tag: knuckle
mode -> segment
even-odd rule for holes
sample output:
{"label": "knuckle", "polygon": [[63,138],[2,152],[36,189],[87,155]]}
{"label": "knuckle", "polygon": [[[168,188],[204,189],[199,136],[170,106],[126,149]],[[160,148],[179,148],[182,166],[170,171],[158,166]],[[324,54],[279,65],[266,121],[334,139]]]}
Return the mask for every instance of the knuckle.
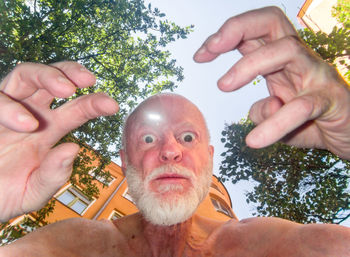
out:
{"label": "knuckle", "polygon": [[50,66],[57,68],[55,69],[63,70],[67,69],[68,70],[74,68],[80,68],[84,66],[74,61],[60,61],[62,62],[58,62],[50,64]]}
{"label": "knuckle", "polygon": [[311,101],[309,96],[300,96],[297,100],[300,107],[299,111],[305,115],[308,116],[310,116],[314,109],[314,106],[313,101]]}
{"label": "knuckle", "polygon": [[285,14],[282,9],[276,6],[268,6],[270,7],[266,7],[266,11],[267,10],[272,14],[279,18],[284,18],[285,16]]}
{"label": "knuckle", "polygon": [[234,16],[229,18],[225,23],[224,25],[227,25],[229,27],[235,26],[235,24],[239,23],[240,19],[240,18],[239,14],[238,16]]}
{"label": "knuckle", "polygon": [[302,43],[301,39],[297,36],[293,35],[289,35],[285,37],[284,36],[283,43],[287,49],[286,50],[296,54],[300,53],[305,52],[305,48],[303,44]]}
{"label": "knuckle", "polygon": [[23,62],[25,63],[20,63],[16,65],[13,71],[16,72],[21,71],[19,70],[25,69],[30,65],[35,65],[34,63],[28,62]]}
{"label": "knuckle", "polygon": [[249,113],[249,118],[256,124],[260,124],[263,120],[263,118],[261,114],[261,101],[259,101],[255,103],[251,106]]}
{"label": "knuckle", "polygon": [[77,105],[78,109],[81,114],[81,116],[88,120],[96,118],[97,115],[96,114],[95,108],[93,102],[90,98],[92,97],[88,95],[85,96],[79,97],[77,100]]}
{"label": "knuckle", "polygon": [[[248,54],[243,57],[244,61],[244,65],[247,67],[256,67],[254,66],[256,63],[256,58],[254,54]],[[256,75],[260,74],[259,73],[259,71],[256,71]]]}

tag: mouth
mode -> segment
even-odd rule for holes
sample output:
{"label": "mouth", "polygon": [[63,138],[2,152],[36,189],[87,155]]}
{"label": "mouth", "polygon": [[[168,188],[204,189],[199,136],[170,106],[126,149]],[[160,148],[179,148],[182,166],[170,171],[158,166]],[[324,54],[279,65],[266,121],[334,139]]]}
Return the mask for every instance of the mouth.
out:
{"label": "mouth", "polygon": [[169,174],[165,173],[158,176],[154,179],[155,181],[169,183],[180,183],[180,182],[185,180],[189,180],[189,178],[182,175],[176,174],[172,174],[174,173]]}

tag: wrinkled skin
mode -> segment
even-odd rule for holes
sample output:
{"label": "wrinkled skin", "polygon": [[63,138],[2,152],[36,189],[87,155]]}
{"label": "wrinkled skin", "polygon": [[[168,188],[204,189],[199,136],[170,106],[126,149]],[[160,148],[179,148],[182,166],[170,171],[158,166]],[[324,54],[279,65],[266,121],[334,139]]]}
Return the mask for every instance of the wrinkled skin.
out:
{"label": "wrinkled skin", "polygon": [[192,256],[221,257],[278,257],[282,256],[295,257],[306,256],[310,257],[335,256],[349,256],[350,251],[348,243],[350,238],[349,232],[336,225],[301,225],[277,218],[252,218],[247,220],[222,222],[207,219],[195,215],[192,219],[177,225],[166,227],[157,227],[144,221],[140,213],[117,220],[114,225],[111,221],[94,221],[76,218],[53,224],[42,228],[7,246],[0,249],[0,256],[10,257],[15,256],[56,257],[60,256],[109,257],[156,256],[169,257]]}
{"label": "wrinkled skin", "polygon": [[256,148],[264,147],[282,139],[287,143],[295,146],[326,149],[346,159],[350,158],[350,112],[348,107],[350,99],[349,87],[329,64],[324,62],[302,43],[293,27],[280,9],[273,7],[269,7],[258,10],[251,11],[229,19],[214,35],[210,36],[194,56],[196,62],[207,62],[228,51],[235,49],[239,50],[243,56],[218,82],[219,88],[224,91],[233,91],[243,86],[258,75],[263,75],[266,80],[270,96],[255,103],[250,109],[250,118],[259,125],[247,136],[246,142],[250,146]]}
{"label": "wrinkled skin", "polygon": [[[281,11],[273,6],[245,13],[230,19],[212,36],[207,40],[194,56],[196,62],[207,62],[228,51],[237,49],[244,55],[218,82],[219,88],[225,91],[232,91],[243,86],[258,74],[263,75],[266,79],[271,96],[256,103],[251,107],[250,116],[258,125],[245,140],[252,147],[263,147],[279,140],[301,147],[315,147],[327,149],[344,158],[350,159],[350,124],[349,115],[350,95],[348,86],[333,68],[316,56],[297,38],[295,30]],[[255,218],[239,221],[219,222],[202,218],[196,215],[185,222],[174,226],[158,227],[143,220],[142,215],[137,214],[117,220],[114,224],[108,221],[92,221],[81,219],[72,219],[50,225],[36,231],[8,246],[0,248],[0,256],[241,256],[350,256],[350,229],[341,226],[320,224],[302,225],[276,218]],[[93,83],[93,77],[73,68],[65,70],[66,65],[78,65],[70,63],[61,63],[59,68],[29,64],[21,65],[1,83],[0,107],[0,163],[1,189],[7,186],[7,191],[0,191],[1,208],[0,212],[3,220],[27,210],[35,209],[48,199],[69,174],[71,162],[77,151],[76,146],[70,144],[52,149],[53,142],[73,128],[93,117],[112,114],[118,109],[116,103],[103,95],[88,96],[67,104],[56,111],[49,110],[48,106],[53,96],[68,97],[74,90],[74,86],[83,87]],[[33,113],[37,120],[18,118],[18,113]],[[21,182],[14,187],[21,192],[16,198],[11,196],[16,192],[7,185],[15,186],[12,180]],[[59,75],[69,78],[71,84],[56,82]],[[74,122],[65,117],[74,111],[78,119]],[[15,151],[19,146],[28,149],[34,156],[28,156],[28,152]],[[30,183],[36,176],[46,183]],[[41,68],[39,73],[33,70]]]}
{"label": "wrinkled skin", "polygon": [[[70,176],[73,161],[79,150],[79,146],[71,143],[62,144],[52,149],[57,141],[71,130],[78,127],[87,121],[98,116],[114,114],[118,108],[117,103],[104,94],[93,94],[76,99],[54,110],[50,109],[50,104],[54,97],[69,97],[74,93],[76,87],[83,88],[95,83],[95,76],[77,63],[69,62],[61,62],[48,66],[40,64],[26,63],[18,65],[0,84],[0,198],[0,221],[5,221],[17,215],[36,210],[44,206],[47,202],[67,180]],[[74,119],[71,118],[74,112]]]}

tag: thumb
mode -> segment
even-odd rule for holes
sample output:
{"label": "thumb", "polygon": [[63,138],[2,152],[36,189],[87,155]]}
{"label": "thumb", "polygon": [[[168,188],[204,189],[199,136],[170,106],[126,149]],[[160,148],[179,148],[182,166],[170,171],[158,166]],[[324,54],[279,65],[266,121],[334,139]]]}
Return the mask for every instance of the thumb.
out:
{"label": "thumb", "polygon": [[247,145],[253,148],[260,148],[265,147],[274,143],[281,139],[287,135],[300,127],[308,121],[313,119],[319,116],[322,112],[322,108],[319,108],[320,104],[316,104],[317,102],[317,97],[310,95],[304,95],[295,98],[291,101],[285,104],[277,111],[268,117],[264,120],[247,135],[246,140]]}
{"label": "thumb", "polygon": [[249,117],[255,124],[259,124],[269,117],[275,113],[283,106],[283,102],[278,97],[274,96],[270,96],[268,97],[260,100],[253,104],[249,112]]}
{"label": "thumb", "polygon": [[24,212],[36,210],[44,206],[59,189],[63,185],[67,182],[71,174],[73,163],[75,158],[79,151],[79,146],[73,143],[64,143],[50,150],[43,161],[40,167],[31,174],[28,180],[27,187],[23,200],[22,208]]}

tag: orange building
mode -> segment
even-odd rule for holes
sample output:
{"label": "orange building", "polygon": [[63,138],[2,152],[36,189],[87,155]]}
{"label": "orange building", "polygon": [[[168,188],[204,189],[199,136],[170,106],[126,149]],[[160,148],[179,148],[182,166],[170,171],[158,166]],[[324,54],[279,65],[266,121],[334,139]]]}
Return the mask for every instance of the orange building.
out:
{"label": "orange building", "polygon": [[321,31],[329,34],[332,30],[334,26],[340,25],[336,18],[332,16],[332,8],[337,5],[337,0],[306,0],[298,13],[297,17],[302,25],[306,27],[315,32]]}
{"label": "orange building", "polygon": [[[300,10],[297,16],[299,21],[302,25],[315,32],[323,32],[327,34],[331,33],[334,27],[336,26],[341,29],[342,25],[332,14],[333,7],[337,6],[338,0],[306,0]],[[345,56],[339,57],[334,61],[340,74],[344,76],[348,72],[349,56]],[[342,64],[343,61],[346,64]]]}
{"label": "orange building", "polygon": [[[84,194],[79,186],[73,186],[67,182],[55,195],[56,202],[54,210],[46,219],[48,223],[53,223],[65,219],[76,217],[80,217],[97,220],[106,219],[112,220],[127,215],[132,214],[138,211],[131,197],[128,193],[128,187],[126,179],[122,171],[120,166],[112,162],[104,168],[104,172],[109,172],[111,176],[107,179],[97,176],[92,169],[89,173],[91,176],[95,176],[98,181],[96,183],[100,191],[99,196],[91,199]],[[213,174],[212,181],[209,193],[205,200],[201,203],[196,214],[210,218],[223,221],[231,219],[237,219],[232,210],[232,205],[230,197],[224,185]],[[25,215],[19,217],[11,220],[11,225],[20,224]],[[31,219],[35,219],[35,213],[26,215]]]}

